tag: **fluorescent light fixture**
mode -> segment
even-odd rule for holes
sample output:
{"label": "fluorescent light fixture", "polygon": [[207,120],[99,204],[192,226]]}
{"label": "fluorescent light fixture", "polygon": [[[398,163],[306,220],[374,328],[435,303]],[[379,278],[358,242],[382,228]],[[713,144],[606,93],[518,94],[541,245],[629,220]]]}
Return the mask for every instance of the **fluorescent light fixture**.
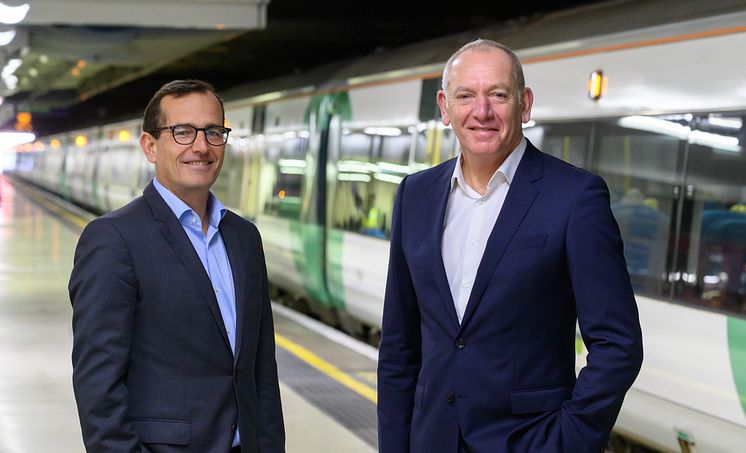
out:
{"label": "fluorescent light fixture", "polygon": [[33,142],[36,138],[35,134],[28,132],[0,132],[0,150],[10,149],[18,146]]}
{"label": "fluorescent light fixture", "polygon": [[365,183],[369,182],[371,178],[368,174],[352,173],[338,173],[337,178],[341,181],[361,182],[365,182]]}
{"label": "fluorescent light fixture", "polygon": [[24,20],[30,8],[30,4],[23,4],[16,6],[9,6],[4,4],[0,2],[0,23],[7,24],[16,24]]}
{"label": "fluorescent light fixture", "polygon": [[9,44],[15,38],[16,34],[15,30],[8,30],[10,31],[6,31],[0,32],[0,46],[5,46]]}
{"label": "fluorescent light fixture", "polygon": [[627,128],[651,132],[658,133],[674,137],[682,140],[687,139],[691,130],[688,126],[684,126],[680,124],[652,117],[638,116],[629,116],[621,118],[618,122],[620,126]]}
{"label": "fluorescent light fixture", "polygon": [[400,128],[396,127],[367,127],[363,130],[365,134],[373,135],[390,136],[400,136],[402,132]]}
{"label": "fluorescent light fixture", "polygon": [[740,152],[741,148],[737,137],[733,137],[696,130],[692,131],[688,126],[684,126],[678,123],[664,120],[657,118],[641,116],[628,116],[620,119],[618,123],[623,127],[666,135],[683,140],[687,140],[693,144],[697,144],[731,152]]}
{"label": "fluorescent light fixture", "polygon": [[401,176],[392,175],[383,173],[376,173],[374,176],[375,179],[380,181],[387,182],[395,184],[399,184],[403,179],[403,177]]}
{"label": "fluorescent light fixture", "polygon": [[290,168],[288,167],[297,168],[305,168],[306,166],[306,162],[305,160],[295,159],[279,159],[278,163],[280,167]]}
{"label": "fluorescent light fixture", "polygon": [[377,165],[380,170],[386,172],[393,173],[408,174],[410,171],[410,167],[406,165],[400,165],[387,162],[378,162]]}
{"label": "fluorescent light fixture", "polygon": [[342,160],[337,163],[337,169],[340,173],[342,172],[353,173],[361,173],[365,174],[378,171],[378,166],[374,164],[366,162],[357,161],[349,160]]}
{"label": "fluorescent light fixture", "polygon": [[304,169],[295,167],[280,167],[280,173],[282,174],[303,175],[304,173]]}
{"label": "fluorescent light fixture", "polygon": [[713,148],[736,153],[742,151],[737,137],[728,136],[696,130],[689,135],[689,142],[695,144],[711,147]]}
{"label": "fluorescent light fixture", "polygon": [[742,122],[741,118],[735,117],[724,117],[709,115],[708,122],[712,125],[721,127],[726,128],[735,129],[737,130],[742,128]]}
{"label": "fluorescent light fixture", "polygon": [[7,88],[12,91],[16,88],[18,82],[18,78],[14,74],[16,70],[20,67],[22,63],[21,59],[16,58],[8,61],[5,66],[0,72],[0,76],[3,80]]}

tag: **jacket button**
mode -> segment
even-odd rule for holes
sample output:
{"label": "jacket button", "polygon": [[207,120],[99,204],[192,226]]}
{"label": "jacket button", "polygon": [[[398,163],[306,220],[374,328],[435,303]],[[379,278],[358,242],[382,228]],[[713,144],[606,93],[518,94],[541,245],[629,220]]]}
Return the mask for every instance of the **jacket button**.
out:
{"label": "jacket button", "polygon": [[454,404],[456,400],[456,396],[454,392],[448,392],[446,399],[447,403],[450,404]]}
{"label": "jacket button", "polygon": [[465,341],[463,338],[459,338],[455,340],[455,345],[458,350],[460,350],[464,349],[465,345]]}
{"label": "jacket button", "polygon": [[234,381],[238,381],[239,379],[239,373],[236,369],[236,371],[234,371]]}
{"label": "jacket button", "polygon": [[231,425],[231,431],[235,431],[237,427],[237,426],[235,423]]}

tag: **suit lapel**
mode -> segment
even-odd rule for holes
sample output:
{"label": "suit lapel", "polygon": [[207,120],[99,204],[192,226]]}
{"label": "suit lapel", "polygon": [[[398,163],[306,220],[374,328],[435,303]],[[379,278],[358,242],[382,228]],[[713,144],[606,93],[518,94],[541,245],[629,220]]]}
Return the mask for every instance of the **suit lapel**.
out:
{"label": "suit lapel", "polygon": [[157,191],[151,182],[144,191],[144,198],[150,207],[155,219],[162,222],[160,231],[182,264],[186,268],[207,304],[227,347],[230,349],[230,344],[214,290],[207,273],[181,224]]}
{"label": "suit lapel", "polygon": [[502,208],[487,242],[483,257],[478,269],[473,288],[469,298],[461,325],[461,331],[468,322],[481,300],[487,286],[508,245],[535,199],[539,191],[535,183],[541,176],[542,166],[540,152],[528,141],[525,153],[518,167]]}
{"label": "suit lapel", "polygon": [[244,323],[247,298],[246,287],[245,287],[247,272],[244,259],[242,259],[239,238],[234,226],[230,220],[227,214],[222,220],[220,224],[220,233],[224,242],[230,264],[234,284],[235,292],[236,324],[236,337],[234,359],[236,362],[239,356],[242,339],[242,334],[245,328]]}
{"label": "suit lapel", "polygon": [[430,191],[431,202],[426,206],[434,206],[433,210],[428,212],[427,215],[435,216],[426,222],[431,227],[427,236],[430,240],[432,255],[432,267],[437,288],[440,293],[442,302],[454,329],[457,329],[459,324],[454,302],[448,282],[448,278],[445,270],[442,253],[442,243],[445,217],[451,186],[451,178],[455,165],[456,159],[452,159],[450,163],[443,166],[443,170],[433,185],[434,189]]}

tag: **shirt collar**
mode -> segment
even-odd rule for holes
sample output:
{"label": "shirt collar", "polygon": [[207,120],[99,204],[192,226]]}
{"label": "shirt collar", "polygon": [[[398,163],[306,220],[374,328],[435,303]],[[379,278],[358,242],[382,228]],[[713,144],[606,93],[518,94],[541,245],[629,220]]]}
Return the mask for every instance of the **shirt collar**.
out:
{"label": "shirt collar", "polygon": [[[488,193],[498,186],[495,183],[497,176],[501,173],[510,186],[517,170],[519,164],[526,150],[527,144],[525,137],[522,137],[518,145],[508,156],[505,160],[495,172],[488,183]],[[466,182],[463,173],[461,164],[462,162],[462,153],[459,153],[451,179],[451,191],[457,186],[461,188],[464,192],[469,193],[473,192],[479,196],[477,192],[472,189]]]}
{"label": "shirt collar", "polygon": [[[196,214],[190,207],[157,180],[157,178],[153,178],[153,185],[166,203],[179,220],[183,220],[184,216],[190,213]],[[210,192],[208,200],[208,223],[214,227],[217,228],[221,220],[228,211],[215,195]]]}

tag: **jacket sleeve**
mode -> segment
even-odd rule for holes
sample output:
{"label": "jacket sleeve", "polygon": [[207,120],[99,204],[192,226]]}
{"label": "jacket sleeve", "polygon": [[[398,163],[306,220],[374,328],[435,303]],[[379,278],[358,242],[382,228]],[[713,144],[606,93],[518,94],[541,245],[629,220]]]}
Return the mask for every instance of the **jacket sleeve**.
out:
{"label": "jacket sleeve", "polygon": [[259,439],[260,451],[270,453],[280,453],[285,452],[285,434],[279,387],[275,350],[274,330],[273,319],[268,288],[268,282],[266,266],[261,240],[257,231],[257,245],[260,251],[261,267],[261,300],[262,304],[260,328],[255,371],[256,375],[258,410]]}
{"label": "jacket sleeve", "polygon": [[141,451],[141,447],[128,413],[128,389],[126,384],[138,290],[132,262],[125,241],[113,225],[105,219],[97,219],[90,223],[82,233],[74,256],[74,265],[69,284],[69,293],[73,309],[73,350],[72,354],[74,390],[82,429],[83,438],[87,451],[120,453]]}
{"label": "jacket sleeve", "polygon": [[588,350],[587,364],[579,373],[571,399],[563,404],[559,418],[563,452],[598,452],[605,446],[622,404],[625,394],[634,382],[642,363],[642,337],[637,306],[624,258],[622,239],[610,208],[608,188],[600,177],[591,174],[573,204],[568,224],[566,240],[568,266],[578,315],[578,323],[583,340]]}
{"label": "jacket sleeve", "polygon": [[421,342],[420,315],[415,291],[402,245],[403,236],[402,225],[403,202],[406,178],[400,184],[395,202],[392,223],[389,264],[384,303],[382,326],[382,337],[379,350],[378,373],[378,432],[380,453],[408,453],[410,445],[410,428],[414,403],[414,395],[421,364]]}

